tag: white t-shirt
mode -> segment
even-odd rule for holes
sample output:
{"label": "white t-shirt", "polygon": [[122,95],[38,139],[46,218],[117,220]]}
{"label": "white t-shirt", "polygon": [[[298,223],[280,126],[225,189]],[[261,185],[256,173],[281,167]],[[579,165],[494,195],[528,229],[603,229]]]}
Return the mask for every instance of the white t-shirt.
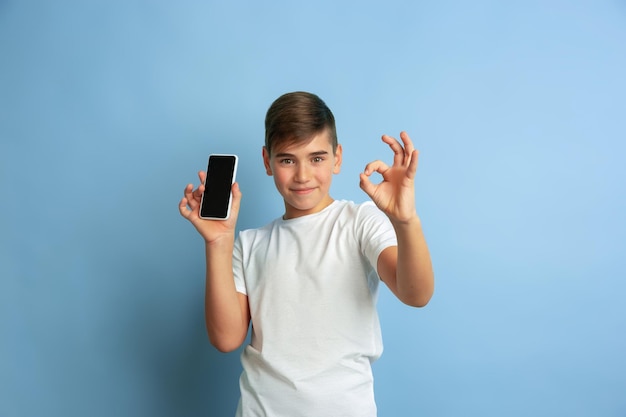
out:
{"label": "white t-shirt", "polygon": [[289,220],[277,219],[265,227],[241,232],[236,242],[233,257],[233,267],[237,291],[247,294],[252,320],[252,340],[242,353],[243,372],[240,379],[241,397],[236,416],[306,417],[376,417],[371,363],[381,355],[383,347],[376,305],[379,279],[376,270],[378,255],[387,247],[397,245],[395,233],[387,217],[371,202],[360,204],[344,201],[335,201],[321,212]]}

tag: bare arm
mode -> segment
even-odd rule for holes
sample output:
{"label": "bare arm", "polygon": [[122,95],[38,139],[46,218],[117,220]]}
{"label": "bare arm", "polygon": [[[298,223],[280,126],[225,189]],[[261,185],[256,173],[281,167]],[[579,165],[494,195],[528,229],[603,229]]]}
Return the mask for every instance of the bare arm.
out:
{"label": "bare arm", "polygon": [[[222,221],[207,220],[199,218],[199,208],[204,186],[200,185],[195,191],[190,183],[185,189],[183,198],[179,204],[179,210],[182,216],[191,222],[205,240],[206,257],[205,322],[209,338],[213,346],[225,353],[236,349],[242,344],[246,337],[250,318],[247,296],[236,291],[233,274],[232,258],[235,236],[235,227],[242,195],[236,182],[232,187],[233,199],[230,219]],[[202,185],[206,176],[205,172],[200,172],[199,176]]]}
{"label": "bare arm", "polygon": [[247,296],[236,291],[232,269],[232,258],[234,239],[225,239],[225,241],[206,242],[206,279],[205,302],[205,322],[210,341],[217,349],[223,352],[229,352],[238,348],[244,341],[247,334],[250,316]]}
{"label": "bare arm", "polygon": [[434,291],[434,276],[429,251],[421,227],[421,220],[417,219],[410,224],[402,225],[394,225],[398,241],[398,246],[385,249],[379,257],[377,266],[380,277],[397,297],[406,304],[416,307],[424,307],[430,300]]}
{"label": "bare arm", "polygon": [[[367,165],[365,172],[361,174],[361,187],[389,218],[394,228],[399,246],[386,248],[379,257],[377,268],[381,278],[401,301],[409,305],[419,307],[425,306],[431,298],[434,291],[434,276],[429,251],[415,207],[414,179],[417,168],[418,153],[405,131],[400,134],[404,147],[395,139],[386,135],[382,139],[394,151],[394,162],[391,167],[380,161],[375,161]],[[368,177],[375,172],[382,174],[383,182],[377,185],[373,184]]]}

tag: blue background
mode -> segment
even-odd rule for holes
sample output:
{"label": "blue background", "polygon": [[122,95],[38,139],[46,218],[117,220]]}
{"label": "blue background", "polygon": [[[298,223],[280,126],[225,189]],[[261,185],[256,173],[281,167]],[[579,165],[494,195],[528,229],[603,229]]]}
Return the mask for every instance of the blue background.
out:
{"label": "blue background", "polygon": [[177,212],[183,188],[205,165],[209,152],[232,152],[240,155],[239,179],[244,196],[239,228],[257,227],[281,214],[282,202],[262,167],[263,117],[270,102],[285,91],[306,90],[319,94],[334,111],[345,156],[342,173],[334,178],[333,197],[363,201],[366,197],[358,187],[358,174],[371,159],[392,160],[379,136],[408,130],[420,151],[416,196],[436,270],[436,294],[426,309],[405,308],[384,289],[379,302],[386,351],[374,367],[380,416],[626,416],[626,218],[626,2],[618,0],[501,2],[497,1],[269,2],[30,1],[0,0],[0,416],[232,416],[238,399],[239,353],[220,354],[209,345],[203,324],[204,250],[201,239]]}

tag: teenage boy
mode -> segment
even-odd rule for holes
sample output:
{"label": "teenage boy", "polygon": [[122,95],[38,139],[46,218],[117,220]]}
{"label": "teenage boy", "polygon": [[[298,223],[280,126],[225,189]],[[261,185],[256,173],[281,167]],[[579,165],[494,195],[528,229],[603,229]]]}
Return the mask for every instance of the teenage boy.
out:
{"label": "teenage boy", "polygon": [[[241,395],[236,416],[263,416],[280,417],[376,416],[371,365],[382,353],[380,326],[375,306],[379,280],[383,281],[403,303],[420,307],[426,305],[433,294],[434,282],[430,256],[415,207],[414,182],[419,156],[406,132],[400,134],[401,142],[385,134],[382,139],[394,153],[392,167],[379,160],[369,163],[360,177],[360,186],[373,202],[358,204],[333,199],[329,194],[332,176],[340,172],[343,148],[337,142],[334,115],[322,100],[311,93],[297,92],[282,95],[269,107],[265,122],[266,133],[263,160],[267,175],[273,176],[276,187],[284,201],[285,213],[263,228],[243,231],[235,238],[235,228],[242,195],[237,182],[232,187],[233,199],[231,217],[223,222],[199,219],[199,206],[204,186],[187,185],[179,205],[180,214],[192,223],[206,242],[206,264],[205,320],[210,341],[220,351],[233,351],[242,345],[252,321],[251,343],[242,352]],[[382,174],[382,182],[374,185],[369,178],[374,173]],[[200,184],[204,183],[206,173],[199,172]]]}

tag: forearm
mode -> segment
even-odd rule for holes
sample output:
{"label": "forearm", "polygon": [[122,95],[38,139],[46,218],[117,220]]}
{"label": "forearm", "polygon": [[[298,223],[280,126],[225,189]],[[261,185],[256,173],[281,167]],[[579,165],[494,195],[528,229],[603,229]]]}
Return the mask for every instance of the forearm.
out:
{"label": "forearm", "polygon": [[206,245],[206,278],[205,301],[205,316],[206,326],[210,341],[219,351],[231,351],[239,347],[246,337],[249,320],[247,309],[242,307],[240,296],[235,287],[232,265],[233,239],[224,239],[223,241],[215,242]]}
{"label": "forearm", "polygon": [[434,276],[428,247],[423,233],[420,218],[416,217],[408,222],[398,223],[392,222],[398,240],[396,272],[396,288],[398,297],[407,304],[420,307],[426,305],[434,293]]}

